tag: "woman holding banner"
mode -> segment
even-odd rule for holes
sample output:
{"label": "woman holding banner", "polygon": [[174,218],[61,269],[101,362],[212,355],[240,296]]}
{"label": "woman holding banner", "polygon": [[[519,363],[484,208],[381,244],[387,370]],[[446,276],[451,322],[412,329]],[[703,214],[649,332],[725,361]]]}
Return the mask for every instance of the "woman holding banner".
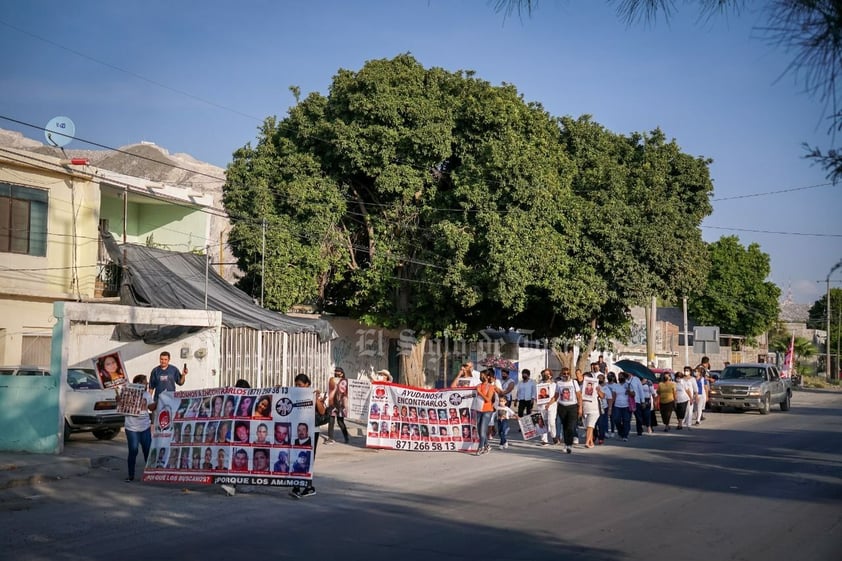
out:
{"label": "woman holding banner", "polygon": [[488,443],[488,429],[494,410],[494,397],[496,394],[496,387],[494,382],[496,379],[493,369],[487,369],[481,375],[482,383],[477,387],[474,408],[478,412],[477,429],[479,437],[479,447],[476,453],[477,457],[490,451]]}

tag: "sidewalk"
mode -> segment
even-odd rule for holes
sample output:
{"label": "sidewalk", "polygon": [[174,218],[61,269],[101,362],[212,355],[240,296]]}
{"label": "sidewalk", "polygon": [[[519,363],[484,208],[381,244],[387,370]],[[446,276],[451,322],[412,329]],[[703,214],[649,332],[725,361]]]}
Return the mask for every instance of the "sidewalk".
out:
{"label": "sidewalk", "polygon": [[[124,463],[127,454],[125,434],[122,430],[112,441],[97,441],[91,434],[73,434],[70,442],[65,444],[63,453],[59,455],[0,451],[0,490],[86,475],[93,469],[104,465],[115,457]],[[352,436],[365,438],[364,424],[347,420],[348,431]],[[322,436],[326,433],[327,426],[320,428]],[[324,437],[319,444],[321,452],[324,443]],[[338,427],[335,432],[340,437]]]}

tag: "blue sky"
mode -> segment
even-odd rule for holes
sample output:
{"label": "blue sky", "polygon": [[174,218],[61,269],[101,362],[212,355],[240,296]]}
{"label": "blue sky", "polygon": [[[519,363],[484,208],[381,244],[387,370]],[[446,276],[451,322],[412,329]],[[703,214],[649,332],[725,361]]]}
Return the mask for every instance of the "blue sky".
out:
{"label": "blue sky", "polygon": [[[78,138],[113,147],[145,141],[225,167],[234,150],[255,139],[258,125],[268,115],[283,116],[294,101],[288,86],[325,93],[338,68],[359,69],[365,61],[410,52],[426,67],[472,70],[491,84],[513,83],[528,101],[539,101],[554,116],[587,114],[618,134],[660,128],[690,154],[713,158],[714,213],[703,222],[703,235],[708,242],[733,233],[746,245],[755,241],[771,258],[771,280],[801,303],[811,303],[824,293],[827,273],[842,256],[842,186],[812,187],[827,183],[823,172],[803,159],[802,142],[829,146],[820,102],[803,93],[802,83],[784,72],[793,55],[764,42],[755,28],[764,24],[763,14],[749,11],[701,22],[694,7],[685,8],[667,24],[625,26],[604,0],[541,1],[532,17],[504,19],[487,0],[255,1],[90,0],[72,4],[49,0],[31,0],[0,11],[0,48],[7,54],[0,63],[0,115],[42,127],[57,114],[72,117]],[[0,125],[42,142],[44,132],[0,118]],[[77,139],[68,148],[93,148]]]}

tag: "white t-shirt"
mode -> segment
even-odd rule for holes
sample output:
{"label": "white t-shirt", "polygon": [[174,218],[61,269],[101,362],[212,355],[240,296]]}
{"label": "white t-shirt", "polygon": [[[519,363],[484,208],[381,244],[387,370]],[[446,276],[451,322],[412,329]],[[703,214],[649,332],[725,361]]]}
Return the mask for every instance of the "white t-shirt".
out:
{"label": "white t-shirt", "polygon": [[675,393],[676,397],[675,402],[678,403],[684,403],[689,402],[690,398],[687,392],[687,386],[683,383],[683,379],[678,381],[675,385]]}
{"label": "white t-shirt", "polygon": [[[598,386],[598,381],[588,373],[584,376],[582,387],[582,391],[583,413],[588,412],[592,412],[599,413],[600,407],[599,402],[599,398],[597,390]],[[589,390],[590,386],[590,394],[588,394]]]}
{"label": "white t-shirt", "polygon": [[628,382],[631,390],[635,393],[635,400],[637,404],[642,404],[644,400],[643,389],[643,385],[640,380],[640,379],[633,375]]}
{"label": "white t-shirt", "polygon": [[[130,415],[126,415],[124,419],[124,426],[125,430],[135,432],[141,432],[150,428],[151,424],[151,420],[147,410],[147,412],[138,416]],[[153,399],[151,393],[146,390],[143,395],[145,402],[143,409],[145,410],[147,405],[152,403]]]}
{"label": "white t-shirt", "polygon": [[576,393],[580,391],[580,389],[577,381],[569,378],[567,381],[561,380],[557,381],[555,393],[558,398],[557,403],[564,406],[574,405],[578,405],[578,399]]}
{"label": "white t-shirt", "polygon": [[629,397],[626,392],[627,390],[627,384],[614,383],[609,385],[612,394],[614,398],[613,407],[626,408],[629,406]]}

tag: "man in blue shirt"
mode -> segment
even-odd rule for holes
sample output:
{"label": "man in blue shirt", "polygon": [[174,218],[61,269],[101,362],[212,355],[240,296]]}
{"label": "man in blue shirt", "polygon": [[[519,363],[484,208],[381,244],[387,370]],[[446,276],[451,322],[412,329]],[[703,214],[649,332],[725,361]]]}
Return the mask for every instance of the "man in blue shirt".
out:
{"label": "man in blue shirt", "polygon": [[159,365],[152,370],[150,377],[149,390],[154,393],[155,402],[163,391],[174,392],[176,385],[183,385],[185,381],[188,370],[186,364],[182,373],[178,368],[170,364],[170,353],[165,351],[160,354],[159,361]]}

